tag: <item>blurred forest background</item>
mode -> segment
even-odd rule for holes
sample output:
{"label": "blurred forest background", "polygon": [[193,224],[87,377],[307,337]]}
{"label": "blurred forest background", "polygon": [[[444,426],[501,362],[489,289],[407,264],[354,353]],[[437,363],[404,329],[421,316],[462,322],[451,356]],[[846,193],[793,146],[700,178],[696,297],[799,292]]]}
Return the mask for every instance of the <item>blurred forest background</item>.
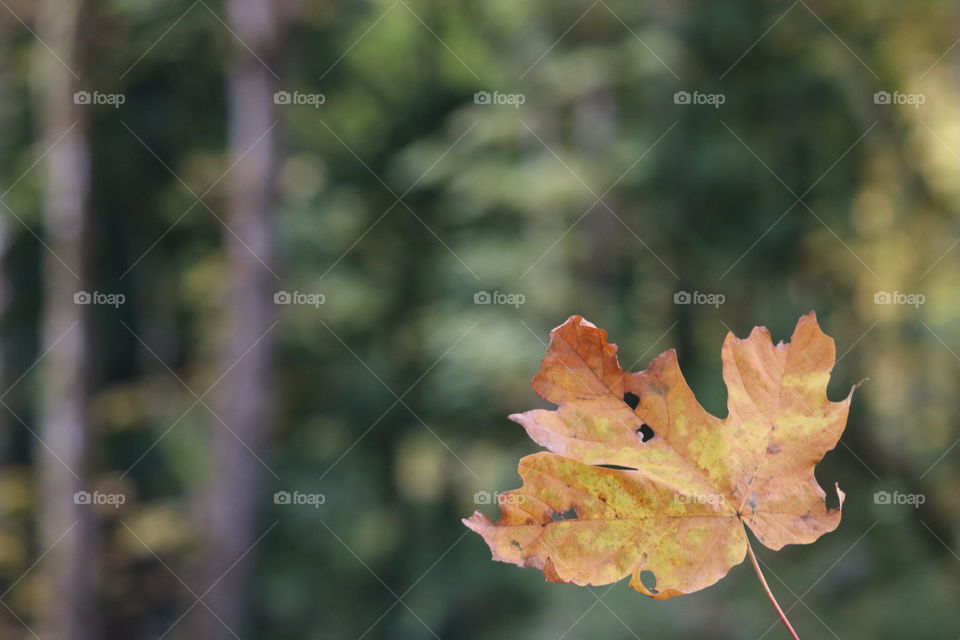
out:
{"label": "blurred forest background", "polygon": [[[706,409],[726,415],[719,349],[727,330],[743,336],[760,323],[785,340],[801,314],[815,309],[840,358],[830,388],[834,400],[863,378],[842,443],[817,469],[823,486],[838,481],[848,495],[842,526],[813,545],[758,552],[772,587],[803,638],[948,639],[960,637],[960,403],[960,274],[960,6],[948,1],[742,2],[338,0],[0,0],[0,340],[0,638],[28,639],[606,638],[786,638],[746,563],[710,590],[660,603],[618,585],[591,589],[545,584],[541,573],[492,562],[485,544],[460,524],[484,493],[517,487],[516,460],[538,449],[505,415],[543,405],[529,387],[551,328],[576,312],[609,331],[625,367],[639,368],[672,346]],[[675,304],[677,292],[723,295],[723,305]]]}

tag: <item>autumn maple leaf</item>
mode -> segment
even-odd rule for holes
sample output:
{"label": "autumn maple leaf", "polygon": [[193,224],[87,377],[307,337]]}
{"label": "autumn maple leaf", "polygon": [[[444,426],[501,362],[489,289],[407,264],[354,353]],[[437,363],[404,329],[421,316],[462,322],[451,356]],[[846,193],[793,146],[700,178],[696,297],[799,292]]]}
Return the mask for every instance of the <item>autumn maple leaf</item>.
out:
{"label": "autumn maple leaf", "polygon": [[[834,341],[820,330],[814,312],[800,318],[790,342],[774,345],[766,328],[756,327],[745,340],[728,333],[722,348],[723,377],[728,391],[728,416],[722,420],[710,414],[696,401],[680,370],[674,349],[659,355],[644,372],[625,373],[617,363],[616,346],[607,342],[607,333],[576,315],[552,331],[547,354],[531,385],[541,397],[558,406],[558,410],[535,410],[509,416],[524,427],[531,439],[549,450],[522,458],[519,464],[522,488],[500,494],[501,519],[494,523],[478,511],[463,522],[487,541],[495,560],[541,569],[549,581],[589,585],[609,584],[631,575],[630,586],[648,596],[662,600],[712,586],[743,560],[749,548],[746,527],[766,546],[777,551],[785,545],[809,543],[839,526],[841,508],[827,509],[825,494],[814,476],[814,466],[837,444],[845,425],[853,391],[839,403],[827,400],[826,389],[835,359]],[[656,588],[645,586],[640,575],[647,570],[654,575]],[[841,507],[845,495],[836,488]]]}

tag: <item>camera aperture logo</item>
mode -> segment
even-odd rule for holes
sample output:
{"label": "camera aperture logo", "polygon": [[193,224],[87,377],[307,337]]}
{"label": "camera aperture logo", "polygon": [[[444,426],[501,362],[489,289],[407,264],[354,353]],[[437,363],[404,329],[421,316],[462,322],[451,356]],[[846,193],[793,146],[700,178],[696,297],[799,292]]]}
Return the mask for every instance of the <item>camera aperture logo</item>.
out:
{"label": "camera aperture logo", "polygon": [[897,491],[892,492],[882,491],[877,491],[874,495],[874,503],[878,505],[906,505],[913,506],[915,509],[926,502],[925,494],[908,494]]}
{"label": "camera aperture logo", "polygon": [[308,506],[318,509],[326,501],[325,494],[319,493],[305,493],[298,491],[289,492],[287,491],[278,491],[274,493],[273,500],[274,504],[279,505]]}
{"label": "camera aperture logo", "polygon": [[674,93],[673,100],[676,105],[706,105],[713,106],[716,110],[727,101],[724,93],[704,93],[697,91],[690,92],[681,90]]}
{"label": "camera aperture logo", "polygon": [[709,293],[696,291],[692,292],[683,291],[679,291],[674,294],[673,299],[674,304],[683,305],[688,305],[692,304],[701,305],[710,305],[716,308],[725,303],[725,295],[721,293]]}
{"label": "camera aperture logo", "polygon": [[507,293],[496,291],[492,292],[484,291],[479,291],[474,294],[474,304],[479,305],[510,305],[516,308],[525,303],[525,295],[521,293]]}
{"label": "camera aperture logo", "polygon": [[491,504],[496,504],[500,505],[509,504],[522,504],[525,500],[525,496],[516,494],[496,492],[478,491],[474,494],[474,504],[478,505]]}
{"label": "camera aperture logo", "polygon": [[887,91],[879,91],[874,94],[873,99],[874,103],[878,105],[908,105],[918,109],[920,105],[924,104],[926,100],[925,94],[919,93],[902,93],[898,91],[889,92]]}
{"label": "camera aperture logo", "polygon": [[73,497],[74,504],[81,505],[107,505],[117,509],[126,502],[126,496],[121,493],[105,493],[98,491],[91,492],[85,491],[77,491]]}
{"label": "camera aperture logo", "polygon": [[308,93],[297,91],[290,92],[288,91],[278,91],[274,93],[274,104],[279,105],[291,105],[298,106],[307,105],[317,109],[327,101],[324,93]]}
{"label": "camera aperture logo", "polygon": [[896,291],[892,292],[884,291],[879,291],[874,294],[874,304],[881,305],[908,305],[917,308],[925,303],[925,295],[921,293],[907,293]]}
{"label": "camera aperture logo", "polygon": [[316,308],[325,303],[325,295],[321,293],[311,293],[296,291],[291,292],[285,291],[278,291],[274,293],[274,303],[278,305],[307,305]]}
{"label": "camera aperture logo", "polygon": [[102,93],[98,91],[88,92],[90,91],[78,91],[74,93],[73,100],[74,104],[81,105],[91,105],[95,106],[106,105],[111,106],[118,110],[126,101],[126,96],[122,93]]}
{"label": "camera aperture logo", "polygon": [[481,105],[510,105],[518,108],[527,101],[524,93],[502,93],[498,91],[491,92],[485,91],[479,91],[474,94],[474,104]]}
{"label": "camera aperture logo", "polygon": [[121,293],[108,293],[96,291],[91,292],[83,291],[79,291],[74,294],[73,300],[75,304],[82,305],[105,305],[117,308],[125,303],[125,295]]}

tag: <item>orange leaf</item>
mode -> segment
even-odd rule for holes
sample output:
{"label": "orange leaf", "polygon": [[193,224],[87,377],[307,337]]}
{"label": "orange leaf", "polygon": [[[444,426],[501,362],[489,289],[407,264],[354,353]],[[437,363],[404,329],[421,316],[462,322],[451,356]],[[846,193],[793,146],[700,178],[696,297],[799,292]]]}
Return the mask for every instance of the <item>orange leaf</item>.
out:
{"label": "orange leaf", "polygon": [[[509,416],[524,427],[531,438],[549,450],[522,458],[518,468],[524,486],[500,495],[501,519],[495,524],[478,511],[463,523],[486,539],[495,560],[541,569],[549,581],[589,585],[609,584],[630,575],[632,588],[658,600],[693,592],[716,583],[745,558],[747,526],[762,543],[775,551],[787,544],[810,543],[839,525],[841,509],[826,509],[826,496],[814,477],[814,466],[836,445],[844,428],[853,391],[842,402],[830,402],[825,393],[835,358],[834,340],[822,333],[812,312],[800,318],[790,343],[773,345],[768,330],[757,326],[746,340],[728,334],[722,349],[723,376],[728,392],[728,416],[721,421],[702,408],[681,374],[674,349],[660,354],[644,372],[624,373],[617,362],[616,346],[607,342],[607,333],[577,315],[552,331],[548,352],[532,385],[539,395],[558,406],[557,410],[535,410]],[[645,586],[640,577],[643,571],[652,571],[657,588]],[[836,488],[841,507],[845,494]]]}

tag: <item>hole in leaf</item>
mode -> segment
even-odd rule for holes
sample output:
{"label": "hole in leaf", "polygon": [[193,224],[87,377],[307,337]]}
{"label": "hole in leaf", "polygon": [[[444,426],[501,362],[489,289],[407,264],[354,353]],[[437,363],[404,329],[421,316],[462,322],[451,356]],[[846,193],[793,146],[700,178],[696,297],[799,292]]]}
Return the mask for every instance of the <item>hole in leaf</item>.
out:
{"label": "hole in leaf", "polygon": [[575,507],[570,507],[569,509],[561,513],[555,512],[551,515],[553,521],[569,520],[573,520],[577,519],[578,515]]}
{"label": "hole in leaf", "polygon": [[633,410],[635,410],[639,403],[639,397],[635,394],[631,392],[626,392],[623,396],[623,401]]}
{"label": "hole in leaf", "polygon": [[637,429],[636,434],[640,437],[642,442],[647,442],[655,436],[655,433],[652,428],[648,425],[644,423]]}
{"label": "hole in leaf", "polygon": [[636,468],[618,465],[608,464],[593,465],[602,468],[610,469],[615,470],[623,470],[636,471]]}
{"label": "hole in leaf", "polygon": [[640,582],[652,593],[656,594],[660,592],[656,588],[656,576],[652,571],[644,570],[640,574]]}
{"label": "hole in leaf", "polygon": [[832,487],[826,491],[826,496],[824,501],[825,505],[828,510],[834,510],[840,507],[839,497],[837,494],[835,489]]}

